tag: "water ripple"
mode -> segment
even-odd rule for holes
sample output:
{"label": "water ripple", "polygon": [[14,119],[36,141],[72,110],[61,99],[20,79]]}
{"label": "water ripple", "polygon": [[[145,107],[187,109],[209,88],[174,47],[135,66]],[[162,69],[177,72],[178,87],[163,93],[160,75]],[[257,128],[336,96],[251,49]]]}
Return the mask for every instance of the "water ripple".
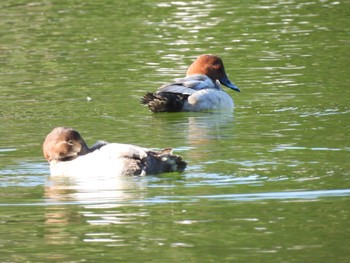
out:
{"label": "water ripple", "polygon": [[36,206],[46,206],[69,205],[88,205],[94,208],[99,208],[108,206],[112,207],[126,205],[131,205],[133,204],[138,205],[142,204],[145,205],[149,205],[173,203],[195,203],[203,200],[212,201],[222,201],[251,202],[255,201],[278,200],[284,202],[315,201],[319,201],[320,198],[341,197],[345,197],[350,196],[350,189],[336,189],[332,190],[299,191],[274,192],[256,193],[230,194],[206,195],[198,195],[192,196],[188,195],[184,196],[159,196],[143,199],[126,200],[118,202],[114,200],[72,201],[45,202],[25,203],[19,203],[5,204],[7,203],[0,204],[0,207]]}
{"label": "water ripple", "polygon": [[172,196],[161,196],[146,200],[140,202],[153,204],[160,203],[186,202],[197,202],[204,199],[207,200],[234,201],[250,201],[273,200],[282,200],[290,202],[290,200],[300,200],[315,201],[320,198],[333,197],[339,197],[350,196],[350,189],[339,189],[335,190],[327,190],[305,191],[299,191],[277,192],[258,193],[240,194],[230,194],[212,195],[186,196],[170,197]]}

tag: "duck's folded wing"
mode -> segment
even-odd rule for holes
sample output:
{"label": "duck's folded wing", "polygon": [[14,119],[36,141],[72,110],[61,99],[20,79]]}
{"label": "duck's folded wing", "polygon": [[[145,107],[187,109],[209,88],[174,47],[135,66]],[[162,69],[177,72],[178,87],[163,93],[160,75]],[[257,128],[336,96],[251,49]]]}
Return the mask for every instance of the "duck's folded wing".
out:
{"label": "duck's folded wing", "polygon": [[204,75],[193,75],[180,79],[176,79],[175,82],[163,85],[158,89],[157,93],[163,92],[178,93],[187,95],[191,95],[195,92],[202,89],[210,88],[214,88],[215,84],[211,81],[211,79]]}
{"label": "duck's folded wing", "polygon": [[196,90],[189,88],[186,87],[180,84],[174,83],[170,84],[167,84],[163,86],[158,89],[157,93],[173,93],[187,95],[192,95]]}

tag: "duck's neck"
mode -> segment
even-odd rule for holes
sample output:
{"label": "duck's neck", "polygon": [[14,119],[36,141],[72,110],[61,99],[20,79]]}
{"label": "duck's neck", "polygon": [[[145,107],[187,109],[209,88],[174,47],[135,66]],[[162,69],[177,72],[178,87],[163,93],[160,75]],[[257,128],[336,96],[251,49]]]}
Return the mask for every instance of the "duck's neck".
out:
{"label": "duck's neck", "polygon": [[91,152],[92,152],[99,149],[105,145],[109,143],[105,141],[98,141],[88,150]]}
{"label": "duck's neck", "polygon": [[78,151],[78,155],[84,155],[90,153],[92,151],[87,145],[83,139],[81,142],[81,148],[79,152]]}
{"label": "duck's neck", "polygon": [[75,156],[68,156],[58,159],[58,161],[62,162],[69,161],[73,160],[79,156],[77,155],[73,155]]}

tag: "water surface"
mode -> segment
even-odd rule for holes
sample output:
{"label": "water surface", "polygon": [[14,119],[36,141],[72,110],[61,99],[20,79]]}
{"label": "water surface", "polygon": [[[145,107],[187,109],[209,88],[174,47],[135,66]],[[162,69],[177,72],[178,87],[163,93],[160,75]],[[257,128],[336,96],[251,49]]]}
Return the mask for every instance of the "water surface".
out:
{"label": "water surface", "polygon": [[[349,251],[349,143],[350,113],[349,102],[349,3],[345,1],[150,1],[99,2],[93,1],[50,1],[38,2],[5,0],[0,5],[0,92],[0,250],[0,262],[181,262],[349,262]],[[167,174],[142,178],[107,178],[99,176],[88,180],[49,177],[49,168],[41,153],[41,145],[46,134],[54,127],[63,125],[77,128],[90,146],[97,140],[131,143],[146,147],[171,147],[189,163],[187,170],[180,174]],[[203,53],[215,53],[223,58],[228,76],[243,92],[226,91],[235,99],[235,113],[189,113],[153,114],[138,102],[145,92],[154,90],[163,83],[182,76],[193,59]]]}

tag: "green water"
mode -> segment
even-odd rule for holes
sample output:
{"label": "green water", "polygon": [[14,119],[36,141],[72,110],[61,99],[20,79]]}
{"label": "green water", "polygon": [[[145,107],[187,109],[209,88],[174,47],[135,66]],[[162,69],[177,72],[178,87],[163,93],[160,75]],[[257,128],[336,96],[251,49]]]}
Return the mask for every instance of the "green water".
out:
{"label": "green water", "polygon": [[[350,3],[346,1],[158,1],[47,1],[37,2],[4,0],[0,4],[0,262],[350,262],[349,235],[350,167],[349,162],[350,95],[349,86]],[[41,145],[46,134],[54,127],[63,125],[76,128],[90,145],[99,140],[129,143],[152,148],[171,147],[190,164],[184,173],[145,177],[77,181],[66,178],[50,179],[48,165],[42,156]],[[222,56],[229,78],[241,89],[241,93],[226,91],[235,99],[235,113],[188,113],[154,114],[138,103],[142,95],[177,77],[183,76],[189,64],[201,53],[212,53]]]}

